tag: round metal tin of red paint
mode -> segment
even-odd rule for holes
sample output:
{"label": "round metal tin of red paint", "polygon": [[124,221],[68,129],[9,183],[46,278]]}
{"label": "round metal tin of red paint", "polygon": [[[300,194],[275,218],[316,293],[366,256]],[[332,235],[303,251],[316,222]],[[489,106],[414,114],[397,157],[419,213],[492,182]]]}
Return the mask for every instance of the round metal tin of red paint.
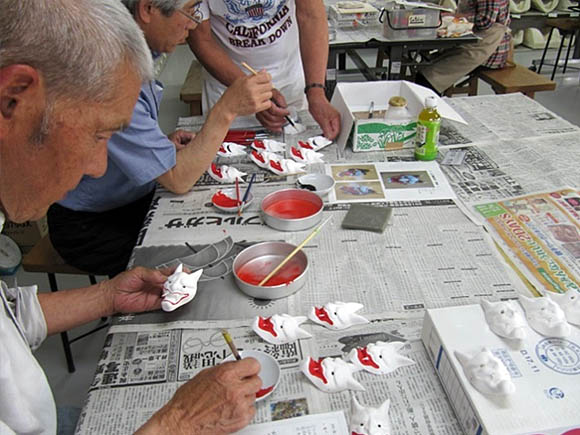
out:
{"label": "round metal tin of red paint", "polygon": [[301,231],[313,227],[322,220],[323,203],[322,199],[314,193],[306,190],[296,189],[285,189],[271,193],[264,198],[261,204],[262,217],[267,226],[283,231]]}
{"label": "round metal tin of red paint", "polygon": [[263,242],[251,246],[243,250],[235,259],[233,265],[234,278],[241,291],[250,296],[261,299],[277,299],[289,296],[302,288],[305,283],[308,269],[308,260],[306,254],[301,250],[279,271],[262,287],[257,285],[264,278],[294,250],[297,246],[283,242]]}

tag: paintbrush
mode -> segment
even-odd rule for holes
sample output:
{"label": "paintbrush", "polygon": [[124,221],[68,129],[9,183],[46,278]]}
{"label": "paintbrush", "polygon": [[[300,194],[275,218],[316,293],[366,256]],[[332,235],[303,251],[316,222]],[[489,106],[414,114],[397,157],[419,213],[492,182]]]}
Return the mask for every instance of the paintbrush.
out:
{"label": "paintbrush", "polygon": [[242,216],[243,209],[247,200],[253,183],[256,177],[256,173],[253,173],[251,177],[245,192],[240,206],[238,210],[238,216]]}
{"label": "paintbrush", "polygon": [[226,329],[222,329],[221,331],[224,338],[224,339],[230,348],[236,360],[240,360],[242,359],[231,337],[229,333]]}
{"label": "paintbrush", "polygon": [[311,239],[317,235],[326,223],[332,219],[332,216],[325,221],[318,227],[301,243],[273,270],[257,285],[262,286],[272,278],[291,258],[305,246]]}
{"label": "paintbrush", "polygon": [[374,101],[371,101],[369,109],[368,118],[369,119],[373,118],[374,114]]}
{"label": "paintbrush", "polygon": [[241,204],[240,200],[240,196],[239,181],[238,177],[236,177],[235,181],[236,199],[236,203],[238,207],[238,211]]}
{"label": "paintbrush", "polygon": [[[245,62],[243,62],[240,64],[244,67],[249,71],[255,75],[256,75],[259,73],[251,67]],[[298,131],[295,124],[289,116],[285,115],[284,117],[296,131]],[[273,104],[276,104],[272,98],[271,100]]]}

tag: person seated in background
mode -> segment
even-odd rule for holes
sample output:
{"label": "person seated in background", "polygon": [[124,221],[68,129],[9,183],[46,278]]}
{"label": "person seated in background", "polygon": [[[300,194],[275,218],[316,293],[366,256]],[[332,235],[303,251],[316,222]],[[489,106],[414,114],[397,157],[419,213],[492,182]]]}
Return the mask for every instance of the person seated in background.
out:
{"label": "person seated in background", "polygon": [[[108,144],[108,169],[102,178],[84,177],[77,188],[48,210],[48,223],[51,242],[57,251],[68,264],[93,274],[113,276],[126,268],[154,193],[156,182],[175,194],[186,194],[203,174],[214,158],[232,121],[239,115],[246,115],[269,109],[272,85],[269,74],[262,72],[257,75],[240,76],[209,112],[203,128],[196,134],[179,130],[167,137],[161,130],[158,123],[159,104],[162,97],[162,85],[155,80],[143,84],[130,124],[123,130],[113,135]],[[122,0],[143,32],[151,52],[159,54],[172,52],[179,43],[184,42],[189,30],[197,26],[193,16],[201,0]]]}
{"label": "person seated in background", "polygon": [[[0,213],[17,223],[40,218],[51,204],[77,185],[83,175],[98,177],[104,174],[107,163],[107,140],[115,131],[130,123],[133,109],[143,82],[148,83],[153,77],[151,55],[141,32],[124,6],[117,0],[0,0],[0,146]],[[136,268],[87,288],[37,294],[37,286],[8,288],[4,282],[0,282],[0,434],[57,434],[57,411],[47,378],[30,350],[39,347],[48,334],[54,334],[117,312],[137,312],[160,309],[162,286],[170,272]],[[158,398],[160,409],[138,431],[143,434],[179,433],[220,434],[233,432],[246,426],[254,415],[255,394],[260,389],[259,362],[249,358],[241,361],[229,362],[204,370],[180,387],[166,405]]]}
{"label": "person seated in background", "polygon": [[272,75],[275,88],[271,107],[256,114],[257,120],[271,131],[280,132],[286,121],[284,117],[290,114],[288,107],[303,110],[307,101],[309,111],[328,139],[336,139],[340,129],[340,114],[329,102],[325,94],[325,82],[328,54],[328,24],[323,0],[274,0],[266,2],[244,2],[225,0],[213,0],[202,3],[200,11],[204,21],[194,30],[190,32],[188,42],[197,59],[202,63],[204,81],[202,103],[204,112],[215,104],[224,91],[245,73],[241,63],[245,62],[254,69],[263,68]]}
{"label": "person seated in background", "polygon": [[457,16],[464,16],[474,23],[473,30],[474,34],[482,39],[474,43],[467,43],[445,50],[433,60],[432,64],[420,69],[416,77],[416,83],[430,88],[441,94],[458,80],[465,76],[480,66],[495,69],[503,68],[506,64],[510,50],[511,38],[509,8],[509,0],[464,0],[459,3]]}

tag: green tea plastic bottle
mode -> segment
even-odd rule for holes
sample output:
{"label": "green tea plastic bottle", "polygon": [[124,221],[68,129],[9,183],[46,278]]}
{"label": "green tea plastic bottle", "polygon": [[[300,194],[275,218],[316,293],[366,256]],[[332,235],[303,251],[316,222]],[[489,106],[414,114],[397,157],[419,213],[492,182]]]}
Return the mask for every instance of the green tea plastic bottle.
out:
{"label": "green tea plastic bottle", "polygon": [[415,147],[415,158],[418,160],[428,161],[436,159],[438,151],[438,147],[441,119],[440,115],[437,111],[437,98],[430,96],[425,99],[425,107],[420,113],[418,117]]}

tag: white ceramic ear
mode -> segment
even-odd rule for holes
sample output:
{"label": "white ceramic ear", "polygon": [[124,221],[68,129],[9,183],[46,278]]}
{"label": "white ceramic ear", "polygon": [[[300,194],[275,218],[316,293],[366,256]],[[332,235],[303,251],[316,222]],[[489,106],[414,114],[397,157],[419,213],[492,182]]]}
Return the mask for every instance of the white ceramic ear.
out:
{"label": "white ceramic ear", "polygon": [[573,289],[569,289],[566,293],[560,294],[552,293],[548,292],[549,297],[556,303],[558,304],[563,311],[568,322],[580,326],[580,292]]}
{"label": "white ceramic ear", "polygon": [[493,305],[488,301],[484,299],[483,299],[480,301],[482,306],[483,306],[485,310],[487,310],[491,309]]}
{"label": "white ceramic ear", "polygon": [[379,408],[379,409],[381,413],[386,415],[389,413],[390,405],[390,399],[388,399],[383,402]]}
{"label": "white ceramic ear", "polygon": [[197,283],[203,272],[203,269],[200,269],[196,271],[185,275],[188,275],[184,277],[183,280],[185,284],[192,287],[197,285]]}
{"label": "white ceramic ear", "polygon": [[356,395],[352,394],[351,397],[351,406],[352,412],[357,413],[363,411],[365,408],[359,404],[358,399],[357,401]]}
{"label": "white ceramic ear", "polygon": [[357,381],[353,378],[352,377],[347,379],[347,385],[348,389],[358,391],[365,391],[365,388]]}
{"label": "white ceramic ear", "polygon": [[534,299],[535,298],[530,298],[526,296],[522,295],[519,295],[518,298],[520,302],[526,311],[528,310],[528,308],[532,306]]}
{"label": "white ceramic ear", "polygon": [[174,273],[179,273],[183,272],[183,265],[184,264],[180,263],[175,270]]}

